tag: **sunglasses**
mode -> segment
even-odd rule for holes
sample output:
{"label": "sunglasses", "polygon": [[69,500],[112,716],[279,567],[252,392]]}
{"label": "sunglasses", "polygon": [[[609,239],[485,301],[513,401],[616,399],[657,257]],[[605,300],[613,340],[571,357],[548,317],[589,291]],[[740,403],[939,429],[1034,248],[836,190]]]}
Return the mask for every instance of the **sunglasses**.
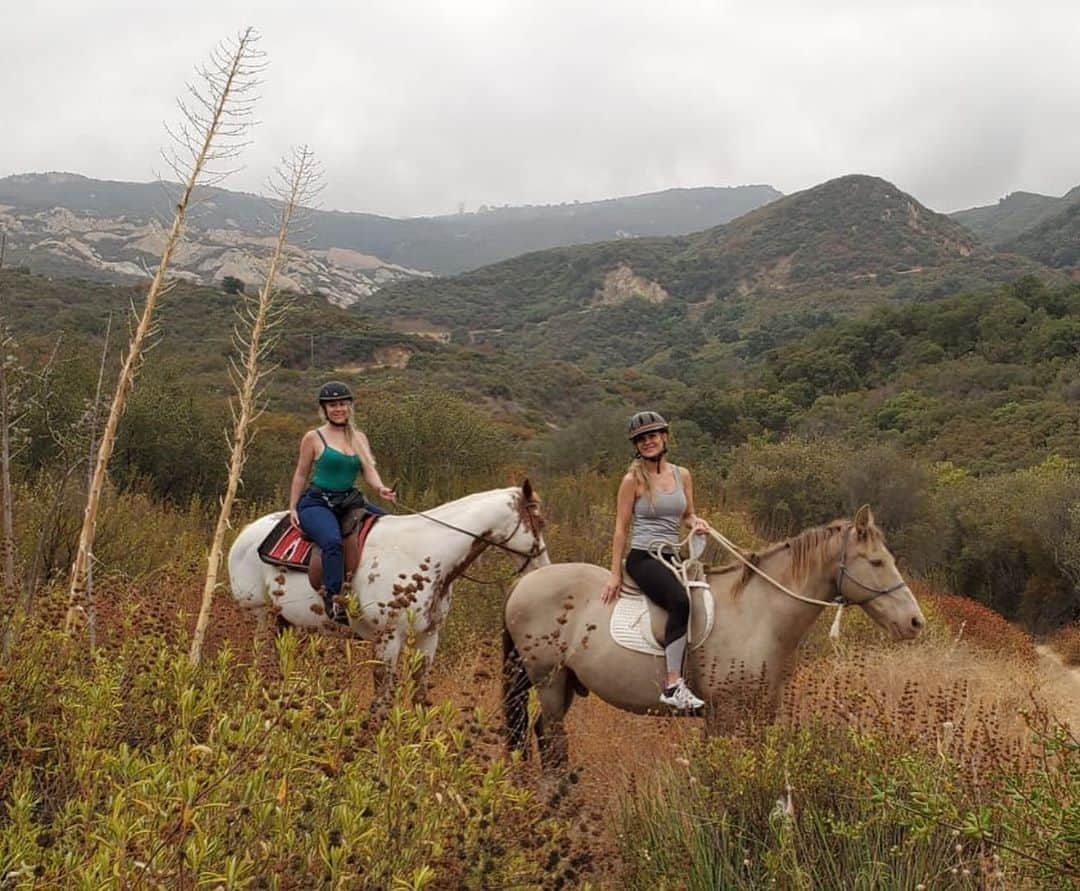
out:
{"label": "sunglasses", "polygon": [[663,431],[651,431],[639,434],[633,437],[632,442],[636,444],[655,438],[660,439]]}

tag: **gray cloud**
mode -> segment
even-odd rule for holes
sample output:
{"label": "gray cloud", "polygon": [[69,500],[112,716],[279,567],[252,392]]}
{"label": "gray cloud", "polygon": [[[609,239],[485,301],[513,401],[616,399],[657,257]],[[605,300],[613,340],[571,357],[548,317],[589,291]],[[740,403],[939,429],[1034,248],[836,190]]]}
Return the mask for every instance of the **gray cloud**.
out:
{"label": "gray cloud", "polygon": [[1080,8],[1073,2],[883,2],[848,0],[825,2],[534,2],[527,0],[334,4],[280,3],[258,9],[230,0],[194,0],[168,13],[133,4],[49,3],[6,11],[0,47],[6,77],[0,174],[51,169],[116,179],[147,179],[161,169],[162,121],[174,118],[174,98],[216,41],[250,22],[260,30],[270,63],[245,168],[225,185],[256,192],[278,157],[296,142],[308,141],[328,171],[324,206],[397,215],[452,212],[462,200],[468,206],[587,200],[678,186],[770,183],[788,193],[850,171],[883,175],[937,210],[987,203],[1016,188],[1059,194],[1080,182],[1080,120],[1075,107],[1080,78],[1073,60]]}

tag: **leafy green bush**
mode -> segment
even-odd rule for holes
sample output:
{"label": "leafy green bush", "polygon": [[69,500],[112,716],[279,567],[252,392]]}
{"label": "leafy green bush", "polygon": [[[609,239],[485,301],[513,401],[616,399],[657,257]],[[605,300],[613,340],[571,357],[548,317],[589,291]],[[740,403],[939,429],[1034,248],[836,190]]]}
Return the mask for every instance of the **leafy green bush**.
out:
{"label": "leafy green bush", "polygon": [[479,715],[458,713],[449,703],[432,709],[397,703],[379,728],[372,728],[354,692],[333,683],[326,641],[285,635],[278,640],[276,680],[225,650],[197,670],[189,666],[185,645],[152,635],[118,637],[114,646],[90,655],[64,635],[37,627],[28,631],[12,661],[0,670],[0,808],[0,876],[8,887],[199,886],[286,888],[320,886],[367,888],[476,887],[539,887],[555,876],[572,877],[564,824],[549,817],[511,777],[511,764],[488,755],[494,741]]}

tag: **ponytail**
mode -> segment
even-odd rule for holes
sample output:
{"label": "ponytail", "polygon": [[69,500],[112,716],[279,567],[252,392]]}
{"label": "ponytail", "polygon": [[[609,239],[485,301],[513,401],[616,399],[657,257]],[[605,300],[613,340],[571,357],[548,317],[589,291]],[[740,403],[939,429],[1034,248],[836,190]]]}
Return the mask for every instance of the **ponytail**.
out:
{"label": "ponytail", "polygon": [[653,489],[652,476],[647,470],[644,459],[637,455],[629,464],[628,471],[632,476],[636,483],[644,492],[649,502],[650,506],[655,506],[655,497]]}

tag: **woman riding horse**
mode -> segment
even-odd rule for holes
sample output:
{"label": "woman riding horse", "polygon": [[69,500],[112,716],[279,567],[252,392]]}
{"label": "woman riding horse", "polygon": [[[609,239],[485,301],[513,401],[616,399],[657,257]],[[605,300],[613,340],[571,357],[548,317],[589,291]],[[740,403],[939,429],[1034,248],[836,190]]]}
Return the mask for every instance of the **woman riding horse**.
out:
{"label": "woman riding horse", "polygon": [[618,598],[623,583],[622,572],[623,555],[629,529],[631,548],[625,559],[626,570],[648,598],[667,611],[665,638],[666,682],[658,700],[663,704],[685,710],[701,708],[705,703],[689,689],[683,677],[682,666],[686,650],[690,604],[686,588],[652,551],[653,543],[662,542],[673,551],[681,538],[680,527],[685,524],[695,533],[704,532],[709,525],[695,514],[691,473],[666,460],[670,430],[665,419],[656,411],[640,411],[629,419],[628,435],[637,452],[619,486],[612,546],[611,574],[602,594],[603,603],[609,603]]}
{"label": "woman riding horse", "polygon": [[[348,624],[347,609],[338,600],[344,580],[344,562],[341,521],[348,511],[365,505],[364,497],[354,486],[357,473],[384,499],[394,503],[396,496],[394,490],[384,484],[379,475],[367,437],[354,424],[352,414],[354,396],[347,385],[339,381],[329,381],[319,389],[318,400],[326,424],[305,433],[301,440],[298,459],[290,488],[290,520],[321,548],[323,576],[323,597],[327,616],[342,624]],[[383,514],[382,509],[367,504],[369,512]]]}

